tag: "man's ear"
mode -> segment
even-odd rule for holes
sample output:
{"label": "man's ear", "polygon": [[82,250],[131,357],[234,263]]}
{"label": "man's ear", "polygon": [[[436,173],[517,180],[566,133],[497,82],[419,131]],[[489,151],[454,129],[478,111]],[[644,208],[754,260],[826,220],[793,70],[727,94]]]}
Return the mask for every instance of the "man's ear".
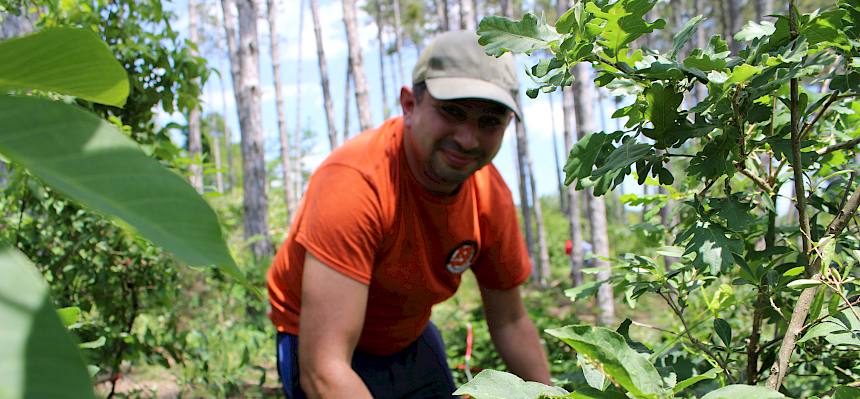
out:
{"label": "man's ear", "polygon": [[411,128],[412,116],[413,112],[416,105],[414,94],[412,90],[406,86],[402,86],[400,93],[400,103],[403,115],[404,125]]}

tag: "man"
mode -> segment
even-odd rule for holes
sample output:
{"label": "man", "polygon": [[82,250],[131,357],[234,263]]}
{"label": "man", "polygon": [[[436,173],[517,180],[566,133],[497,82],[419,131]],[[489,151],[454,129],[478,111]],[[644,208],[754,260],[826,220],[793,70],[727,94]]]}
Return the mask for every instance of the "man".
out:
{"label": "man", "polygon": [[474,32],[451,32],[441,35],[422,52],[413,72],[413,88],[402,87],[400,98],[403,116],[386,121],[380,128],[364,132],[333,152],[315,171],[287,238],[268,273],[272,320],[278,331],[278,368],[288,398],[448,398],[455,389],[439,333],[429,320],[432,306],[452,296],[460,283],[460,274],[470,268],[479,282],[486,319],[494,344],[511,371],[528,380],[551,383],[546,358],[539,337],[525,311],[518,287],[530,275],[530,266],[517,221],[511,194],[498,172],[490,163],[500,147],[505,129],[518,110],[513,97],[518,85],[512,57],[497,59],[483,54]]}

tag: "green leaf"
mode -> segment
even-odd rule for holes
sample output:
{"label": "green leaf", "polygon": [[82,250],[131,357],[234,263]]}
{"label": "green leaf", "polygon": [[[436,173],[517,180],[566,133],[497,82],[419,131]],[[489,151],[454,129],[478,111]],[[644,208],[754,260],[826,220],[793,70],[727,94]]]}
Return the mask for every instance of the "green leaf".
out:
{"label": "green leaf", "polygon": [[530,54],[534,51],[549,48],[550,44],[561,38],[551,27],[531,13],[526,13],[520,22],[503,17],[495,16],[488,16],[482,19],[478,27],[479,43],[485,47],[485,52],[489,55],[499,57],[508,51],[515,54],[521,53]]}
{"label": "green leaf", "polygon": [[543,395],[555,395],[560,396],[569,394],[566,390],[558,387],[552,387],[536,382],[529,381],[527,382],[512,374],[504,372],[486,369],[480,372],[472,380],[461,386],[452,395],[469,395],[476,399],[533,399]]}
{"label": "green leaf", "polygon": [[96,349],[101,347],[105,345],[106,341],[106,339],[103,335],[96,340],[79,344],[79,348],[84,349]]}
{"label": "green leaf", "polygon": [[790,269],[783,273],[783,276],[787,277],[791,277],[799,275],[805,272],[805,267],[803,266],[799,266]]}
{"label": "green leaf", "polygon": [[560,339],[575,349],[578,353],[583,355],[602,366],[603,372],[615,382],[636,397],[645,398],[655,398],[663,396],[666,391],[662,385],[662,380],[656,368],[648,361],[647,357],[631,349],[620,334],[606,328],[587,325],[575,325],[562,328],[547,330],[547,333]]}
{"label": "green leaf", "polygon": [[591,364],[586,357],[580,354],[577,354],[577,359],[587,383],[591,387],[603,391],[605,387],[605,383],[607,382],[605,375],[598,369]]}
{"label": "green leaf", "polygon": [[606,282],[606,279],[601,281],[594,281],[586,282],[575,287],[565,290],[564,294],[573,301],[577,302],[581,300],[592,296],[597,293],[600,286]]}
{"label": "green leaf", "polygon": [[755,218],[749,213],[755,206],[752,204],[741,200],[736,194],[728,198],[712,199],[709,203],[716,212],[719,217],[725,221],[727,227],[734,231],[738,231],[743,230],[755,222]]}
{"label": "green leaf", "polygon": [[[821,322],[811,327],[797,343],[802,343],[815,338],[822,337],[831,344],[836,345],[843,345],[860,346],[860,322],[855,315],[852,309],[846,309],[841,312],[832,316],[827,317]],[[854,306],[853,310],[860,313],[860,308]]]}
{"label": "green leaf", "polygon": [[81,309],[77,307],[67,307],[58,309],[57,313],[64,327],[68,328],[73,325],[79,322],[81,315]]}
{"label": "green leaf", "polygon": [[841,386],[836,388],[834,392],[833,399],[860,399],[860,388],[856,387],[845,386]]}
{"label": "green leaf", "polygon": [[564,168],[565,176],[565,185],[571,184],[574,180],[585,178],[591,176],[594,164],[604,146],[611,146],[613,135],[600,132],[587,135],[581,139],[572,147],[566,164]]}
{"label": "green leaf", "polygon": [[733,69],[731,74],[725,84],[731,84],[744,82],[748,80],[762,71],[762,68],[744,63],[744,64],[739,65]]}
{"label": "green leaf", "polygon": [[628,397],[621,393],[614,391],[602,391],[589,387],[577,389],[577,390],[563,397],[563,399],[627,399]]}
{"label": "green leaf", "polygon": [[772,35],[776,30],[774,23],[769,21],[762,21],[760,24],[753,21],[749,21],[741,30],[734,35],[735,40],[742,41],[750,41],[759,38]]}
{"label": "green leaf", "polygon": [[660,141],[661,135],[667,128],[674,125],[678,115],[678,108],[683,100],[683,94],[676,92],[675,87],[670,85],[664,86],[659,83],[655,83],[643,91],[648,104],[645,113],[645,117],[652,122],[654,128],[653,139]]}
{"label": "green leaf", "polygon": [[732,330],[728,323],[724,320],[719,318],[715,318],[713,323],[715,331],[722,341],[727,348],[731,347]]}
{"label": "green leaf", "polygon": [[0,251],[0,328],[0,398],[43,398],[56,397],[93,398],[92,382],[88,374],[84,360],[73,339],[64,328],[48,295],[48,288],[33,264],[16,250],[5,248]]}
{"label": "green leaf", "polygon": [[135,142],[118,131],[116,127],[74,106],[50,101],[41,98],[0,96],[0,152],[22,165],[52,187],[94,210],[120,218],[147,238],[194,266],[215,265],[240,281],[245,281],[225,244],[217,217],[213,210],[182,177],[166,169],[155,160],[145,155]]}
{"label": "green leaf", "polygon": [[820,285],[823,283],[819,280],[815,279],[798,279],[788,283],[786,287],[797,289],[803,289]]}
{"label": "green leaf", "polygon": [[674,60],[680,50],[690,39],[696,31],[697,26],[706,19],[703,15],[700,15],[688,20],[679,32],[673,36],[673,49],[669,54],[669,58]]}
{"label": "green leaf", "polygon": [[698,221],[677,237],[675,244],[688,240],[685,254],[695,253],[696,257],[693,261],[693,265],[700,270],[708,268],[711,274],[715,275],[729,270],[734,263],[734,254],[742,255],[743,244],[741,240],[731,237],[723,227],[709,222]]}
{"label": "green leaf", "polygon": [[677,394],[689,387],[699,382],[704,380],[708,380],[716,378],[718,374],[722,372],[722,368],[716,367],[702,374],[695,376],[689,378],[682,381],[675,385],[673,389],[673,393]]}
{"label": "green leaf", "polygon": [[681,258],[684,254],[684,248],[677,246],[664,246],[657,249],[656,252],[659,255],[670,257]]}
{"label": "green leaf", "polygon": [[741,385],[737,384],[735,385],[729,385],[711,392],[702,397],[701,399],[774,399],[785,398],[785,396],[778,392],[762,386]]}
{"label": "green leaf", "polygon": [[597,177],[619,170],[626,168],[649,155],[654,153],[653,146],[649,144],[637,143],[631,139],[626,141],[620,146],[611,152],[604,165],[593,171],[592,176]]}
{"label": "green leaf", "polygon": [[655,29],[662,29],[665,25],[665,21],[659,19],[652,23],[648,23],[644,18],[647,12],[654,7],[656,0],[620,0],[615,2],[607,2],[601,7],[592,2],[588,2],[585,7],[586,11],[592,13],[596,18],[606,22],[595,26],[603,39],[599,42],[605,49],[608,56],[613,59],[618,58],[629,43],[645,34],[651,32]]}
{"label": "green leaf", "polygon": [[0,87],[44,90],[78,97],[85,100],[120,107],[124,105],[129,92],[129,85],[126,73],[105,43],[89,30],[66,28],[50,28],[31,35],[0,42]]}

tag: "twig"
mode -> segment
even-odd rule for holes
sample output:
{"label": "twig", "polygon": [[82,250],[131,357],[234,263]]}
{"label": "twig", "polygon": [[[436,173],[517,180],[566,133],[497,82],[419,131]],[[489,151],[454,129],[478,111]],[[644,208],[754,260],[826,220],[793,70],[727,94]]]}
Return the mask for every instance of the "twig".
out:
{"label": "twig", "polygon": [[769,194],[773,193],[773,188],[764,180],[757,176],[753,175],[750,171],[746,169],[742,163],[736,161],[735,167],[740,173],[747,177],[751,180],[757,185],[764,190]]}
{"label": "twig", "polygon": [[728,371],[727,363],[718,357],[709,349],[692,335],[685,318],[683,317],[683,313],[678,309],[672,300],[661,292],[656,293],[663,298],[678,317],[684,326],[684,332],[688,339],[699,349],[717,362],[723,370],[723,372],[728,380],[733,383],[734,379]]}
{"label": "twig", "polygon": [[811,129],[834,102],[838,100],[839,98],[838,92],[833,91],[827,101],[819,112],[812,120],[804,125],[800,135],[801,139],[805,139]]}
{"label": "twig", "polygon": [[700,198],[704,196],[710,189],[714,184],[716,182],[717,178],[715,178],[710,181],[711,182],[706,183],[705,187],[703,189],[697,196]]}
{"label": "twig", "polygon": [[851,140],[841,143],[836,144],[820,149],[816,151],[818,155],[823,155],[831,153],[839,150],[846,149],[856,146],[860,142],[860,138],[856,138]]}
{"label": "twig", "polygon": [[641,327],[648,328],[667,333],[677,336],[681,336],[681,334],[679,334],[673,331],[654,326],[643,323],[638,322],[634,320],[630,320],[632,324]]}

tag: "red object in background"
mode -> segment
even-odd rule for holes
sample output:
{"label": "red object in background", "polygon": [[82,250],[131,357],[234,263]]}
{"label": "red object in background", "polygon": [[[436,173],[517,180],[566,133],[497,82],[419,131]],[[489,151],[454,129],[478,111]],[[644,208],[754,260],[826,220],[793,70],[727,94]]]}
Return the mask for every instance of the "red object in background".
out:
{"label": "red object in background", "polygon": [[573,248],[572,240],[567,240],[565,244],[565,254],[569,256],[572,254],[572,246]]}
{"label": "red object in background", "polygon": [[470,363],[472,350],[473,342],[473,335],[471,323],[467,323],[467,332],[465,360],[468,365],[469,361]]}

